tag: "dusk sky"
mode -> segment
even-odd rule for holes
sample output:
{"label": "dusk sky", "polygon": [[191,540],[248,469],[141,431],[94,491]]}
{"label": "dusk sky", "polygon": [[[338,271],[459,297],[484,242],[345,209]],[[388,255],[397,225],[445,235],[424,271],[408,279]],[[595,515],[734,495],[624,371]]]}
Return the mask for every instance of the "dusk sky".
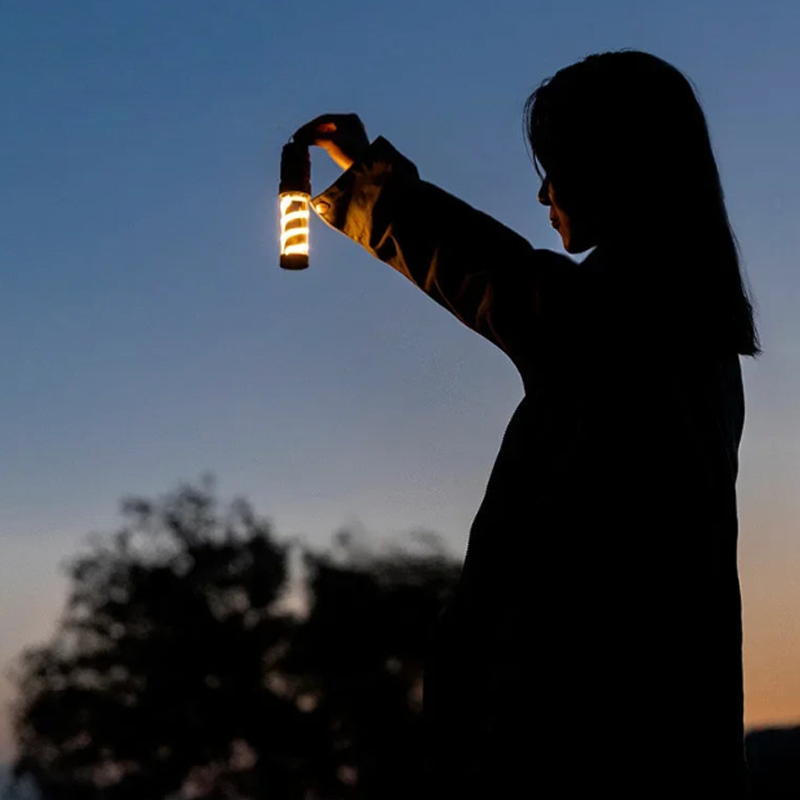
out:
{"label": "dusk sky", "polygon": [[[521,123],[524,100],[543,78],[590,53],[629,47],[653,52],[683,70],[694,82],[708,120],[732,221],[757,307],[764,356],[742,359],[747,407],[738,486],[747,726],[800,723],[800,94],[800,4],[797,0],[543,1],[405,0],[401,3],[172,0],[4,0],[0,5],[0,670],[6,672],[22,648],[50,638],[66,596],[67,579],[59,564],[85,550],[87,533],[117,529],[119,499],[131,495],[157,497],[212,471],[222,501],[242,495],[273,522],[277,538],[299,536],[322,549],[340,527],[359,527],[379,541],[403,539],[413,529],[436,530],[460,559],[506,425],[522,394],[521,380],[506,355],[458,322],[402,277],[314,217],[309,270],[295,274],[278,268],[277,186],[281,147],[297,127],[324,112],[358,112],[371,139],[381,134],[417,165],[422,176],[499,219],[540,247],[564,252],[536,195],[540,185],[525,149]],[[341,173],[322,150],[312,151],[312,186],[318,193]],[[12,684],[0,677],[0,762],[13,754],[6,707]]]}

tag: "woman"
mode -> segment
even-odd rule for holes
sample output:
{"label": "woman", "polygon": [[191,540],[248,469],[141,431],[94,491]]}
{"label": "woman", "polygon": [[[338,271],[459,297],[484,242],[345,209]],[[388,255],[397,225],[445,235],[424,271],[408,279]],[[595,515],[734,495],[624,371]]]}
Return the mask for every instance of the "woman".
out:
{"label": "woman", "polygon": [[454,599],[441,618],[436,647],[425,670],[425,711],[430,733],[430,797],[582,797],[609,789],[616,797],[745,797],[747,781],[743,749],[742,632],[736,549],[738,528],[735,485],[745,409],[739,357],[760,352],[703,112],[687,79],[676,68],[645,52],[625,51],[593,55],[556,73],[531,94],[525,106],[525,131],[542,184],[539,195],[569,254],[593,250],[581,263],[531,244],[494,220],[420,178],[414,165],[381,136],[371,143],[356,115],[324,115],[300,128],[294,139],[322,146],[346,172],[312,202],[323,219],[403,274],[437,302],[509,355],[522,377],[525,394],[509,424],[470,535],[464,566]]}

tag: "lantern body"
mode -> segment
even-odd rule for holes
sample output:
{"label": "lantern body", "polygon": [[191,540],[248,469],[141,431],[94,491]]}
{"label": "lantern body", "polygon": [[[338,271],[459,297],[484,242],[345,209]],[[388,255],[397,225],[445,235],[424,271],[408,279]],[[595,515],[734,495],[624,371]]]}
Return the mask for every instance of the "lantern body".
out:
{"label": "lantern body", "polygon": [[280,241],[280,267],[287,269],[302,269],[308,267],[309,241],[310,194],[295,192],[280,193],[281,228]]}
{"label": "lantern body", "polygon": [[281,162],[281,171],[279,193],[280,215],[280,267],[286,269],[306,269],[309,264],[310,176],[310,161],[308,147],[291,142],[283,146]]}

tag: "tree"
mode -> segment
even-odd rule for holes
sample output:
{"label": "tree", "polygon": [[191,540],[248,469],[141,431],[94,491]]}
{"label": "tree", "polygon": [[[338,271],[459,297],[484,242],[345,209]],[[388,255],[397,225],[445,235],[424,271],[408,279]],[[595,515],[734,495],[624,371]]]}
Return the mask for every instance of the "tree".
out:
{"label": "tree", "polygon": [[[345,533],[338,538],[346,554],[346,566],[337,565],[330,555],[306,554],[305,560],[312,577],[310,589],[314,604],[305,625],[298,630],[282,667],[321,728],[329,732],[328,753],[339,763],[339,779],[357,782],[353,798],[390,800],[420,796],[425,733],[421,716],[424,665],[433,641],[435,620],[456,583],[461,567],[441,550],[416,556],[399,550],[385,557],[358,553]],[[346,797],[327,784],[325,798]],[[437,541],[428,539],[427,544],[437,547]]]}
{"label": "tree", "polygon": [[770,728],[754,730],[746,736],[746,750],[752,790],[752,800],[783,800],[800,797],[800,727]]}
{"label": "tree", "polygon": [[331,556],[305,553],[312,607],[306,620],[285,608],[290,543],[276,543],[268,522],[256,517],[247,501],[237,500],[220,514],[210,478],[197,487],[185,486],[156,502],[138,498],[122,501],[126,523],[109,541],[95,537],[92,551],[68,565],[72,585],[60,627],[50,644],[24,652],[16,679],[21,693],[14,720],[19,749],[14,775],[34,778],[47,798],[103,799],[263,797],[292,800],[365,798],[374,786],[388,799],[420,779],[419,739],[421,674],[435,619],[457,577],[460,566],[444,554],[373,557],[357,553],[341,535],[347,563],[337,566]]}

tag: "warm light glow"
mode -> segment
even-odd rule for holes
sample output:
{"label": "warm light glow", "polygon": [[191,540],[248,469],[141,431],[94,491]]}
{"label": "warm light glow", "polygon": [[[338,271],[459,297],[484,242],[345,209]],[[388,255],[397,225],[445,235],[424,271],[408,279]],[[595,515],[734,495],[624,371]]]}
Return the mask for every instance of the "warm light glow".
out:
{"label": "warm light glow", "polygon": [[309,236],[310,198],[308,194],[300,192],[288,192],[280,195],[281,229],[280,242],[281,254],[289,255],[294,254],[308,254],[309,250],[308,234]]}

